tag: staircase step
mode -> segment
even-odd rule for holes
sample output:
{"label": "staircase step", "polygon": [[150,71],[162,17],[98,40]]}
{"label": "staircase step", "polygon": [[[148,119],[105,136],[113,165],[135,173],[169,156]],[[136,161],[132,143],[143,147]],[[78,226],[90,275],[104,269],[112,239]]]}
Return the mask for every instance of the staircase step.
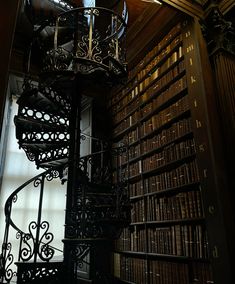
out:
{"label": "staircase step", "polygon": [[55,167],[66,164],[67,162],[68,164],[68,158],[64,157],[66,158],[62,158],[55,160],[57,159],[45,162],[38,162],[35,164],[39,167],[46,168]]}
{"label": "staircase step", "polygon": [[59,148],[68,148],[68,142],[54,141],[50,142],[46,142],[42,141],[42,142],[23,142],[21,143],[21,147],[23,148],[27,147],[26,148],[33,150],[31,151],[36,151],[41,152],[41,151],[45,152],[45,150],[55,150]]}
{"label": "staircase step", "polygon": [[63,97],[63,93],[60,93],[60,95],[53,91],[49,88],[46,88],[41,90],[41,91],[37,89],[33,89],[28,91],[25,91],[18,100],[17,102],[20,106],[21,107],[26,106],[35,110],[56,114],[60,113],[66,116],[68,116],[69,111],[70,107],[69,102]]}
{"label": "staircase step", "polygon": [[[16,133],[21,135],[24,131],[33,131],[33,132],[37,131],[41,131],[52,132],[50,131],[57,132],[68,132],[68,125],[64,124],[58,124],[58,122],[51,122],[50,120],[46,121],[43,121],[37,120],[33,118],[20,116],[18,115],[19,116],[15,116],[14,121],[16,125]],[[18,139],[18,134],[17,137]]]}
{"label": "staircase step", "polygon": [[29,284],[33,283],[37,284],[42,283],[42,284],[47,283],[54,284],[61,283],[60,281],[63,274],[64,264],[62,260],[58,261],[59,260],[51,260],[47,262],[38,261],[36,262],[16,262],[17,268],[18,269],[17,274],[17,282],[22,283]]}
{"label": "staircase step", "polygon": [[63,131],[49,132],[38,132],[35,131],[31,132],[26,132],[22,133],[22,139],[21,137],[22,143],[28,144],[26,143],[31,144],[52,143],[59,144],[57,143],[69,142],[69,135],[68,133]]}

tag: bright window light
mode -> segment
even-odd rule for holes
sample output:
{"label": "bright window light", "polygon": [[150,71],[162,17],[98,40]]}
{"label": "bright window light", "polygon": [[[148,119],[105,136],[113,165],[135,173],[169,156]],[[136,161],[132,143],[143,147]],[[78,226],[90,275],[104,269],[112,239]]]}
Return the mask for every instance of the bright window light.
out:
{"label": "bright window light", "polygon": [[84,7],[95,7],[96,5],[96,1],[94,0],[83,0],[83,3]]}

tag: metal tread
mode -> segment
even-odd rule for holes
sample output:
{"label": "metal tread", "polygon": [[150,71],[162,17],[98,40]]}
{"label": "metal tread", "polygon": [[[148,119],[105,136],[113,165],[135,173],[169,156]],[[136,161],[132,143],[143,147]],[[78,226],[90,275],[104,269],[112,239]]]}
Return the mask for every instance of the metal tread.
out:
{"label": "metal tread", "polygon": [[[62,92],[55,95],[56,96],[61,98],[61,100],[57,100],[51,96],[50,97],[50,92],[54,92],[49,89],[45,89],[44,92],[36,88],[31,90],[23,92],[17,102],[19,104],[20,108],[25,107],[31,108],[38,111],[48,112],[50,113],[57,114],[59,113],[66,117],[68,116],[69,112],[70,105],[66,97],[61,94]],[[63,101],[65,103],[60,103]]]}
{"label": "metal tread", "polygon": [[14,117],[14,121],[16,125],[16,132],[18,133],[22,133],[25,131],[32,131],[39,130],[44,131],[42,130],[55,131],[61,131],[68,132],[68,126],[64,124],[60,124],[60,125],[53,123],[49,123],[49,121],[44,121],[33,119],[29,117],[23,117],[18,115]]}

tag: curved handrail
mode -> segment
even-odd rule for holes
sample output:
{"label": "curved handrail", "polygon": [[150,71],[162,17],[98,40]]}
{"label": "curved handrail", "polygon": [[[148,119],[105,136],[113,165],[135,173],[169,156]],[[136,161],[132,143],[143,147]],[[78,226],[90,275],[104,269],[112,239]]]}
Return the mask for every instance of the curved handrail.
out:
{"label": "curved handrail", "polygon": [[[45,176],[51,172],[56,170],[57,168],[53,168],[51,168],[35,176],[29,180],[27,181],[16,189],[7,199],[5,204],[4,211],[6,218],[7,218],[8,213],[10,214],[11,209],[11,205],[14,200],[14,199],[19,192],[28,185],[36,180],[37,180],[42,177]],[[26,234],[19,228],[18,228],[12,220],[13,219],[9,218],[8,221],[11,226],[17,231],[23,234]],[[58,169],[62,167],[57,167],[59,168]]]}

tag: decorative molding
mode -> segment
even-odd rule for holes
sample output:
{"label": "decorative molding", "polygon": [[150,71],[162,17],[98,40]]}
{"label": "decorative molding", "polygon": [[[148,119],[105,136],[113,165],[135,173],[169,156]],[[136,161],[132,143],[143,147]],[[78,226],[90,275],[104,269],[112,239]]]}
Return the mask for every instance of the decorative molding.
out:
{"label": "decorative molding", "polygon": [[207,42],[209,54],[211,55],[213,54],[218,50],[222,49],[234,54],[235,52],[235,31],[233,25],[232,27],[232,22],[226,21],[223,15],[220,10],[218,5],[212,5],[210,9],[208,12],[206,17],[204,21],[201,21],[202,29],[203,34]]}
{"label": "decorative molding", "polygon": [[222,0],[219,4],[219,8],[222,14],[226,14],[229,10],[235,6],[235,1],[233,0]]}
{"label": "decorative molding", "polygon": [[188,1],[182,0],[164,0],[160,1],[162,2],[177,9],[178,10],[183,12],[186,13],[186,14],[194,17],[203,18],[203,10],[201,6],[197,3],[195,3],[195,4]]}

